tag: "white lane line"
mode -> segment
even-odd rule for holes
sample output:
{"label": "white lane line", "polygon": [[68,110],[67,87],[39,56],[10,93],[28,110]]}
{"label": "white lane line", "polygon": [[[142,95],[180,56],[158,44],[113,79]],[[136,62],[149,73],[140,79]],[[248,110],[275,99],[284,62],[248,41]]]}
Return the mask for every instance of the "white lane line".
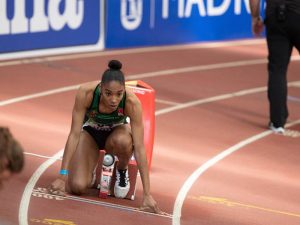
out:
{"label": "white lane line", "polygon": [[[245,60],[229,62],[212,64],[196,66],[186,67],[173,69],[156,71],[154,72],[150,72],[141,74],[133,75],[128,76],[129,79],[139,79],[153,77],[162,77],[162,76],[178,74],[183,73],[190,73],[194,72],[212,70],[219,69],[223,69],[237,67],[255,65],[261,64],[265,64],[267,63],[267,59],[254,59],[252,60]],[[300,61],[300,56],[296,55],[291,57],[291,61]]]}
{"label": "white lane line", "polygon": [[295,102],[300,103],[300,98],[299,97],[289,96],[288,95],[288,100]]}
{"label": "white lane line", "polygon": [[236,67],[254,65],[267,63],[267,59],[255,59],[253,60],[245,60],[229,62],[212,64],[195,66],[179,68],[164,70],[157,71],[134,75],[129,76],[131,80],[132,79],[137,79],[162,76],[171,75],[182,73],[190,73],[194,72],[210,70],[217,69],[222,69]]}
{"label": "white lane line", "polygon": [[124,55],[154,52],[170,51],[179,50],[197,49],[214,48],[226,47],[237,46],[245,46],[250,45],[265,44],[265,39],[250,39],[248,40],[230,41],[222,42],[218,42],[198,43],[168,46],[150,47],[140,48],[136,48],[120,50],[113,50],[97,52],[85,53],[75,54],[69,55],[55,56],[36,58],[32,58],[19,60],[15,60],[0,62],[0,67],[17,65],[35,63],[40,63],[52,61],[69,60],[74,59],[78,59],[96,57],[115,55]]}
{"label": "white lane line", "polygon": [[[250,60],[231,62],[215,64],[197,66],[193,67],[187,67],[168,70],[164,70],[153,72],[131,75],[127,76],[128,81],[129,80],[145,78],[161,76],[172,75],[182,73],[201,71],[215,69],[222,69],[232,67],[246,66],[266,63],[266,60],[262,59],[255,60]],[[6,100],[0,101],[0,106],[3,106],[35,98],[61,93],[63,92],[75,90],[79,88],[80,84],[74,85],[50,90],[38,93],[10,99]],[[300,84],[299,80],[298,82],[292,82],[288,84],[293,86],[297,88]],[[291,61],[300,60],[300,56],[291,57]]]}
{"label": "white lane line", "polygon": [[20,204],[19,209],[19,224],[22,225],[28,225],[28,211],[31,195],[33,191],[35,185],[38,180],[43,172],[56,161],[61,158],[63,154],[63,150],[60,150],[60,151],[53,155],[53,157],[49,159],[39,166],[38,168],[31,177],[26,186],[23,193]]}
{"label": "white lane line", "polygon": [[[261,133],[253,136],[238,143],[223,151],[217,155],[207,161],[195,170],[187,179],[184,183],[179,192],[176,198],[173,210],[173,214],[172,225],[180,225],[181,212],[182,210],[183,203],[185,199],[188,192],[193,185],[199,178],[203,173],[223,159],[233,153],[239,150],[247,145],[252,143],[267,136],[268,135],[272,134],[273,132],[268,130]],[[298,120],[293,122],[286,125],[286,127],[289,127],[300,123],[300,120]]]}
{"label": "white lane line", "polygon": [[0,106],[3,106],[19,102],[27,100],[41,97],[46,96],[47,96],[60,93],[74,90],[78,89],[80,85],[71,85],[73,86],[69,86],[55,89],[47,91],[37,93],[29,95],[21,96],[23,97],[18,97],[2,101],[0,101]]}
{"label": "white lane line", "polygon": [[262,92],[266,91],[266,87],[260,87],[258,88],[249,89],[245,90],[221,95],[207,98],[205,99],[200,99],[188,102],[170,107],[163,109],[159,110],[156,112],[155,113],[156,116],[174,111],[198,105],[217,101],[245,95]]}
{"label": "white lane line", "polygon": [[148,214],[148,215],[161,217],[172,218],[172,215],[168,214],[157,214],[144,211],[143,211],[136,207],[134,207],[112,203],[95,200],[72,195],[62,196],[55,195],[51,194],[49,194],[46,192],[46,188],[38,188],[33,190],[33,193],[37,195],[42,197],[44,195],[50,196],[54,198],[59,197],[62,201],[63,199],[77,201],[79,202],[97,205],[111,208],[120,209],[122,210],[135,212],[144,214]]}
{"label": "white lane line", "polygon": [[[28,152],[24,152],[25,155],[28,155],[37,157],[42,158],[51,159],[54,157],[52,156],[48,156],[32,153]],[[62,158],[61,158],[57,160],[62,160]]]}
{"label": "white lane line", "polygon": [[176,102],[170,101],[159,99],[155,99],[155,102],[169,105],[177,105],[182,103],[178,103]]}
{"label": "white lane line", "polygon": [[288,86],[292,87],[296,87],[296,88],[300,87],[300,81],[296,82],[298,81],[295,81],[293,82]]}

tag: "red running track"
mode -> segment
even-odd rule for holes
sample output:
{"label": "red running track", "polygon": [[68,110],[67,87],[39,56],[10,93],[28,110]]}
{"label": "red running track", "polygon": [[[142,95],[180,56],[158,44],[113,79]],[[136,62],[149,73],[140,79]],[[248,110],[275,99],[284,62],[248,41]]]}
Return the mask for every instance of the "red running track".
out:
{"label": "red running track", "polygon": [[[0,62],[0,117],[1,125],[10,127],[13,134],[22,144],[26,151],[26,164],[24,170],[7,182],[0,192],[0,225],[55,224],[91,225],[96,224],[141,224],[154,225],[158,224],[187,225],[280,225],[284,224],[295,225],[300,224],[300,163],[299,145],[300,141],[300,57],[294,53],[290,66],[288,78],[289,86],[289,102],[290,115],[288,123],[288,131],[286,135],[276,135],[267,130],[268,116],[266,61],[267,53],[264,41],[247,41],[121,50],[73,55],[46,57],[37,59],[6,61]],[[59,152],[63,149],[69,131],[74,95],[79,84],[99,79],[109,60],[114,58],[121,60],[128,80],[140,79],[152,86],[156,91],[156,126],[151,175],[151,190],[161,209],[171,215],[166,217],[143,213],[135,210],[141,204],[142,186],[138,180],[136,197],[134,201],[110,198],[106,200],[99,199],[96,192],[91,190],[86,196],[63,198],[44,194],[42,190],[54,180],[60,167]]]}

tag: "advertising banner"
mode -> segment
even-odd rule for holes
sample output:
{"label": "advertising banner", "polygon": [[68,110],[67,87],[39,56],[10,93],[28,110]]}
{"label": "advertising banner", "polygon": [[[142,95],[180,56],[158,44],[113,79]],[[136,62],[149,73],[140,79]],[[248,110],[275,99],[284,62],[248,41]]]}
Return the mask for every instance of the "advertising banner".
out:
{"label": "advertising banner", "polygon": [[178,44],[195,42],[208,41],[229,40],[253,37],[251,31],[251,20],[249,4],[249,0],[111,0],[107,2],[107,16],[106,23],[107,27],[106,34],[106,48],[117,48],[143,46],[148,46]]}
{"label": "advertising banner", "polygon": [[69,53],[96,50],[102,50],[104,46],[104,0],[13,0],[0,0],[0,59],[5,59],[22,57],[39,56],[45,54],[54,54]]}

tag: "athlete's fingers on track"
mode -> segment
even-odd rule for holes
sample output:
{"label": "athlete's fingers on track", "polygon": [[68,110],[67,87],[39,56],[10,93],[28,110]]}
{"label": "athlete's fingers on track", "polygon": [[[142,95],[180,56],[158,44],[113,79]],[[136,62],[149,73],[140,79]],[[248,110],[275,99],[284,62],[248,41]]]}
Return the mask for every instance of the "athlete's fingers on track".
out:
{"label": "athlete's fingers on track", "polygon": [[47,192],[50,194],[62,196],[66,196],[66,194],[64,190],[61,190],[56,187],[54,186],[56,185],[50,184],[47,188]]}
{"label": "athlete's fingers on track", "polygon": [[65,196],[65,193],[62,191],[58,190],[54,190],[52,193],[52,194],[61,196]]}
{"label": "athlete's fingers on track", "polygon": [[143,206],[139,208],[139,210],[151,213],[162,214],[163,214],[163,210],[162,212],[158,207],[159,206],[154,206],[154,208],[147,206]]}
{"label": "athlete's fingers on track", "polygon": [[172,217],[172,215],[163,211],[158,208],[159,209],[154,210],[149,207],[140,207],[139,210],[142,211],[149,213],[157,214],[160,215],[170,217]]}
{"label": "athlete's fingers on track", "polygon": [[49,190],[48,188],[48,193],[54,195],[62,196],[65,197],[66,195],[66,193],[64,191],[60,190],[55,190],[51,188]]}

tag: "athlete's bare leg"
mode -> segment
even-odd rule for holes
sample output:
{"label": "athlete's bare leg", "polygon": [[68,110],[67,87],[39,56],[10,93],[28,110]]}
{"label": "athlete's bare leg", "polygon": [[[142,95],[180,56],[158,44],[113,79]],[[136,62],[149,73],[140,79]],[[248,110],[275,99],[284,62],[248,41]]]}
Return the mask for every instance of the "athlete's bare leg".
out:
{"label": "athlete's bare leg", "polygon": [[119,161],[117,165],[118,169],[127,169],[129,161],[132,156],[133,152],[133,144],[130,126],[127,124],[123,125],[121,125],[115,128],[114,130],[109,136],[106,142],[105,148],[107,152],[113,154],[117,156]]}
{"label": "athlete's bare leg", "polygon": [[97,145],[93,138],[87,132],[83,130],[80,135],[79,142],[70,163],[69,173],[68,178],[68,184],[66,188],[68,192],[79,195],[84,193],[90,185],[92,180],[92,174],[95,167],[98,161],[99,155],[99,150]]}

